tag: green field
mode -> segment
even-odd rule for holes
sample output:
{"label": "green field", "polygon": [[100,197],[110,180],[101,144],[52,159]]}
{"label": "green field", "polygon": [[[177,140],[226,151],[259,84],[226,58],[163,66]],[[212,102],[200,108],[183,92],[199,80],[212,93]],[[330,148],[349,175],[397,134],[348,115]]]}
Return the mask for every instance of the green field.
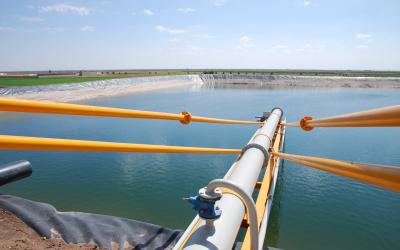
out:
{"label": "green field", "polygon": [[24,86],[43,85],[54,84],[71,83],[75,83],[100,80],[116,78],[118,77],[63,77],[35,78],[30,78],[26,77],[28,78],[0,78],[0,85],[1,87],[12,86]]}
{"label": "green field", "polygon": [[[46,85],[53,84],[76,83],[93,81],[102,80],[113,79],[133,77],[156,76],[175,75],[180,75],[189,73],[184,71],[178,70],[155,70],[151,71],[103,71],[103,75],[97,76],[61,76],[53,77],[49,76],[41,77],[10,77],[4,76],[0,77],[0,87],[19,86],[23,86]],[[195,73],[200,73],[199,71]]]}

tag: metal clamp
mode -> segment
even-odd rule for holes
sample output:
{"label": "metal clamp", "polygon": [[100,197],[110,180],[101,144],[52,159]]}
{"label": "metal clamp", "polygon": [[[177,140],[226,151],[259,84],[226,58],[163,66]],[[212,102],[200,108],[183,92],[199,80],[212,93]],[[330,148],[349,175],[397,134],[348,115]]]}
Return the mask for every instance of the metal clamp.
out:
{"label": "metal clamp", "polygon": [[254,137],[261,135],[262,136],[266,137],[270,143],[270,145],[273,145],[272,139],[266,134],[265,133],[257,132],[256,133]]}
{"label": "metal clamp", "polygon": [[182,111],[184,112],[179,113],[183,116],[181,120],[179,121],[183,124],[186,125],[190,123],[191,123],[192,117],[191,113],[186,111]]}
{"label": "metal clamp", "polygon": [[258,144],[254,143],[249,143],[251,144],[247,144],[244,148],[243,146],[240,156],[238,158],[239,161],[243,155],[248,149],[253,148],[259,149],[262,153],[263,153],[264,157],[263,167],[265,167],[269,157],[269,154],[267,150],[262,146]]}

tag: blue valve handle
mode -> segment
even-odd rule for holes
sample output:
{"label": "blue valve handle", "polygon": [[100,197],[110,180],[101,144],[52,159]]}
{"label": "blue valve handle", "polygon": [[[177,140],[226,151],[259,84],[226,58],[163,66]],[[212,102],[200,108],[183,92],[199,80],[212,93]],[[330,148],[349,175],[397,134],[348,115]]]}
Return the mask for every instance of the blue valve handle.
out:
{"label": "blue valve handle", "polygon": [[197,195],[198,196],[193,196],[188,198],[187,201],[191,204],[193,205],[193,209],[196,210],[201,218],[209,220],[213,220],[217,219],[221,216],[222,212],[222,211],[219,207],[215,205],[216,200],[213,200],[205,199]]}

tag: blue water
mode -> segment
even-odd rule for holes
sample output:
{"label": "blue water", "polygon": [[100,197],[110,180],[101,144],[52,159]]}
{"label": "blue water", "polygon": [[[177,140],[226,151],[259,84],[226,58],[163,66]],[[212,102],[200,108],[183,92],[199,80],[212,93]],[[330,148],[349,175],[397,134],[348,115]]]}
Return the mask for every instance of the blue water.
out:
{"label": "blue water", "polygon": [[[223,177],[236,157],[235,155],[199,155],[67,152],[1,151],[0,155],[1,163],[27,158],[33,164],[34,174],[29,178],[0,188],[0,192],[16,195],[52,204],[61,211],[82,211],[128,217],[174,228],[184,229],[195,215],[190,206],[182,202],[181,198],[193,194],[212,179]],[[287,162],[285,162],[280,174],[267,235],[268,245],[289,249],[400,249],[400,194]],[[252,120],[255,116],[276,106],[283,107],[288,121],[296,121],[304,115],[321,117],[397,104],[400,100],[400,90],[357,90],[352,89],[330,90],[242,90],[216,89],[208,90],[159,92],[94,100],[85,103],[97,105],[179,113],[185,109],[195,115]],[[178,122],[53,115],[0,114],[0,134],[52,137],[77,139],[192,146],[242,148],[256,130],[255,126],[198,124],[183,126]],[[376,163],[400,166],[400,128],[336,128],[316,129],[307,133],[295,128],[287,130],[286,143],[286,152],[360,162]]]}

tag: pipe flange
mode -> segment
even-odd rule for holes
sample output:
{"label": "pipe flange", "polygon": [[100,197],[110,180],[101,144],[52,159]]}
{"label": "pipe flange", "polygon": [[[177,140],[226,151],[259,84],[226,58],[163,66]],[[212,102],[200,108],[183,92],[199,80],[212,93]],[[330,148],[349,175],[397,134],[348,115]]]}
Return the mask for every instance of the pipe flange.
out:
{"label": "pipe flange", "polygon": [[221,199],[222,195],[222,191],[218,188],[213,190],[207,190],[207,187],[203,187],[205,188],[201,188],[198,192],[199,197],[204,200],[212,201],[216,201]]}

